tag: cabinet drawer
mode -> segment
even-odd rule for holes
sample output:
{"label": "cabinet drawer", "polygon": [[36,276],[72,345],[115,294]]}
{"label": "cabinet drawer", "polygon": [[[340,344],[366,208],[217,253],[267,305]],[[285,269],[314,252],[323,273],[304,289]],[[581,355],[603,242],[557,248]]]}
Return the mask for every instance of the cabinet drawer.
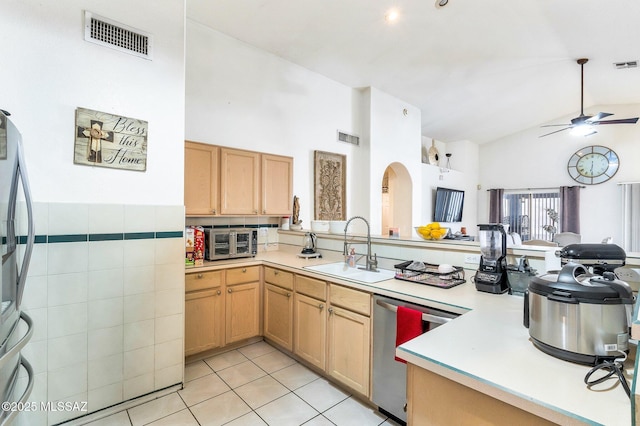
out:
{"label": "cabinet drawer", "polygon": [[210,271],[208,272],[192,273],[186,274],[185,279],[185,291],[187,292],[205,289],[215,287],[222,285],[223,281],[223,271]]}
{"label": "cabinet drawer", "polygon": [[320,280],[304,276],[298,275],[296,277],[296,292],[324,301],[326,301],[326,285],[325,281]]}
{"label": "cabinet drawer", "polygon": [[370,304],[370,294],[368,293],[344,287],[330,283],[330,303],[333,305],[340,306],[346,309],[365,315],[370,316],[371,307]]}
{"label": "cabinet drawer", "polygon": [[269,283],[286,289],[293,290],[293,273],[269,267],[264,267],[264,280]]}
{"label": "cabinet drawer", "polygon": [[258,281],[260,276],[259,272],[260,266],[253,266],[247,267],[235,268],[227,269],[226,274],[226,283],[229,285]]}

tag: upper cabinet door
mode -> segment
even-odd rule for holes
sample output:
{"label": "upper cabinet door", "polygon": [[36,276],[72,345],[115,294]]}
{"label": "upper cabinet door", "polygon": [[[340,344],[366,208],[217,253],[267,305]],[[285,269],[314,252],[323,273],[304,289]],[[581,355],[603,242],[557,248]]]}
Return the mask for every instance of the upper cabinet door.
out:
{"label": "upper cabinet door", "polygon": [[205,144],[186,141],[185,146],[184,200],[186,215],[216,215],[220,214],[219,203],[219,147]]}
{"label": "upper cabinet door", "polygon": [[293,163],[293,159],[290,157],[262,154],[262,215],[291,215],[292,211],[292,205],[293,191],[292,187]]}
{"label": "upper cabinet door", "polygon": [[220,180],[221,188],[220,192],[221,204],[221,214],[226,215],[258,215],[260,206],[259,194],[260,182],[260,153],[254,152],[222,148],[220,150]]}

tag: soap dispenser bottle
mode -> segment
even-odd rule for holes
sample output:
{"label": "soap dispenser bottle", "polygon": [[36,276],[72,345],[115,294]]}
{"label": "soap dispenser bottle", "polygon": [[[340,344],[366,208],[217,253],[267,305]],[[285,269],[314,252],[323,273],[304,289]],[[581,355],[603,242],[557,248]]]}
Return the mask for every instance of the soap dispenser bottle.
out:
{"label": "soap dispenser bottle", "polygon": [[356,267],[356,258],[355,249],[353,248],[351,248],[351,250],[347,260],[349,261],[347,262],[349,267]]}

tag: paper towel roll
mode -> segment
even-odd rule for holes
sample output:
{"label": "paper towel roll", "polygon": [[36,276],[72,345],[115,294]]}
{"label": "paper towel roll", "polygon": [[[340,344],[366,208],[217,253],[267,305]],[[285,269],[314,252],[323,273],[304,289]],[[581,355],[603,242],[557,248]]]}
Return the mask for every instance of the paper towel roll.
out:
{"label": "paper towel roll", "polygon": [[555,255],[557,249],[553,248],[545,252],[545,268],[547,272],[552,271],[559,271],[561,268],[561,259]]}

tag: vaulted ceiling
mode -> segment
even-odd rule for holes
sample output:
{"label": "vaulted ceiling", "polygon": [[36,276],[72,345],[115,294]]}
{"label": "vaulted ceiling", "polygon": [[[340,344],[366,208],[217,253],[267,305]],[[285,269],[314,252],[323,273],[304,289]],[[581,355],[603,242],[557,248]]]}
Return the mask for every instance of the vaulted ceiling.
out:
{"label": "vaulted ceiling", "polygon": [[[422,135],[445,141],[467,140],[483,143],[561,118],[578,116],[580,109],[580,67],[575,63],[578,58],[590,58],[585,67],[585,113],[598,113],[589,106],[640,103],[640,68],[616,69],[613,63],[640,60],[640,0],[450,0],[445,7],[437,8],[431,0],[187,0],[188,18],[354,88],[372,86],[422,109]],[[397,10],[398,18],[391,23],[384,18],[391,8]]]}

